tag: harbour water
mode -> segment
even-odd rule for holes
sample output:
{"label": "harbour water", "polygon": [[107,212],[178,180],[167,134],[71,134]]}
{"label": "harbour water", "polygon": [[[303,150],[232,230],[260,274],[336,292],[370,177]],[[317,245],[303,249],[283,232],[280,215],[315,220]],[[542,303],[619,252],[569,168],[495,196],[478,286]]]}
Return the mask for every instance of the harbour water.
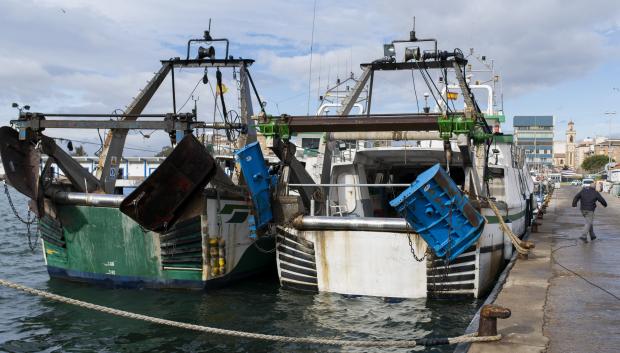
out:
{"label": "harbour water", "polygon": [[[197,291],[168,291],[111,289],[50,279],[45,269],[40,244],[32,252],[28,245],[25,226],[16,219],[3,192],[0,196],[0,278],[9,280],[62,295],[102,305],[167,319],[221,328],[291,336],[335,337],[345,339],[405,339],[456,336],[463,333],[481,302],[473,299],[453,300],[432,300],[422,299],[388,302],[372,297],[359,297],[351,298],[329,293],[309,294],[280,289],[275,274],[252,279],[227,288],[207,292]],[[277,352],[365,352],[380,351],[365,348],[310,346],[264,342],[219,336],[211,336],[184,330],[120,318],[34,297],[5,288],[0,288],[0,351],[5,352]],[[452,352],[453,346],[429,348],[380,350],[394,352],[420,351],[437,352]],[[19,212],[24,216],[26,212],[26,199],[13,189],[11,194]]]}

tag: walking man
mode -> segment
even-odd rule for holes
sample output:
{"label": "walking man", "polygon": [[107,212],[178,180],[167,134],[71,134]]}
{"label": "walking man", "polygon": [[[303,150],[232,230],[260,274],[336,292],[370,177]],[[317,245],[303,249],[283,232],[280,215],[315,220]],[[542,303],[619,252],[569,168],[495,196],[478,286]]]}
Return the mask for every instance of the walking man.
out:
{"label": "walking man", "polygon": [[593,229],[594,213],[597,201],[607,208],[607,204],[605,200],[595,188],[590,184],[584,184],[582,190],[573,198],[572,207],[576,207],[578,202],[580,201],[580,206],[581,212],[585,220],[585,223],[582,236],[580,237],[585,243],[589,243],[588,236],[589,235],[591,240],[597,239]]}

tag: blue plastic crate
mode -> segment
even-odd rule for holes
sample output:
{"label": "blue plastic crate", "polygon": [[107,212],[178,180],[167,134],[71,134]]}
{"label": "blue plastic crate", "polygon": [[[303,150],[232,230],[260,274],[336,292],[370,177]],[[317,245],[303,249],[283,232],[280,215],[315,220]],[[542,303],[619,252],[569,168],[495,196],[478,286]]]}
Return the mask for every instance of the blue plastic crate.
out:
{"label": "blue plastic crate", "polygon": [[477,241],[481,234],[484,226],[484,218],[477,212],[463,193],[440,165],[436,165],[421,173],[411,185],[390,203],[406,220],[411,227],[422,237],[437,256],[446,257],[451,261]]}
{"label": "blue plastic crate", "polygon": [[270,188],[273,182],[273,178],[270,174],[262,153],[260,146],[257,142],[249,144],[235,152],[236,157],[240,164],[242,172],[252,198],[253,203],[256,215],[255,220],[256,229],[260,229],[269,223],[273,218],[270,197]]}

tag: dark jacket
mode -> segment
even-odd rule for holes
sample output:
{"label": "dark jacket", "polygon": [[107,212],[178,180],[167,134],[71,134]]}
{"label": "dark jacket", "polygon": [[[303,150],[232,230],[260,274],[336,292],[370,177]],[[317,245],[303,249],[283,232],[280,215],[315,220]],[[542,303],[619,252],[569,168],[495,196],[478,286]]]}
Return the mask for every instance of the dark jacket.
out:
{"label": "dark jacket", "polygon": [[592,187],[584,187],[574,198],[572,203],[572,207],[576,207],[578,201],[581,201],[580,208],[582,210],[590,211],[594,211],[596,207],[596,203],[597,199],[604,207],[607,207],[607,203],[597,190]]}

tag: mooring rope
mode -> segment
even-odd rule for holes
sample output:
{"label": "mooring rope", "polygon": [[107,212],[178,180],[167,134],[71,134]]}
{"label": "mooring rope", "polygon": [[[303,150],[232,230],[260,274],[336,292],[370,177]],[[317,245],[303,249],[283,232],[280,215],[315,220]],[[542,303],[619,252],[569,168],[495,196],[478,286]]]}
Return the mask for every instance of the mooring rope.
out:
{"label": "mooring rope", "polygon": [[487,198],[486,200],[488,204],[498,219],[500,226],[504,233],[508,235],[508,237],[511,241],[515,247],[518,253],[523,254],[528,254],[530,245],[527,244],[520,239],[518,237],[506,224],[503,217],[494,202]]}
{"label": "mooring rope", "polygon": [[484,342],[497,341],[501,339],[501,335],[491,336],[477,336],[477,333],[447,338],[426,338],[411,340],[346,340],[334,338],[300,337],[293,337],[255,333],[217,328],[198,325],[163,319],[107,307],[86,302],[62,296],[0,279],[0,285],[6,287],[14,289],[51,300],[121,317],[190,330],[206,333],[267,341],[290,343],[311,344],[339,346],[376,347],[404,347],[409,348],[419,346],[448,345],[469,342]]}

